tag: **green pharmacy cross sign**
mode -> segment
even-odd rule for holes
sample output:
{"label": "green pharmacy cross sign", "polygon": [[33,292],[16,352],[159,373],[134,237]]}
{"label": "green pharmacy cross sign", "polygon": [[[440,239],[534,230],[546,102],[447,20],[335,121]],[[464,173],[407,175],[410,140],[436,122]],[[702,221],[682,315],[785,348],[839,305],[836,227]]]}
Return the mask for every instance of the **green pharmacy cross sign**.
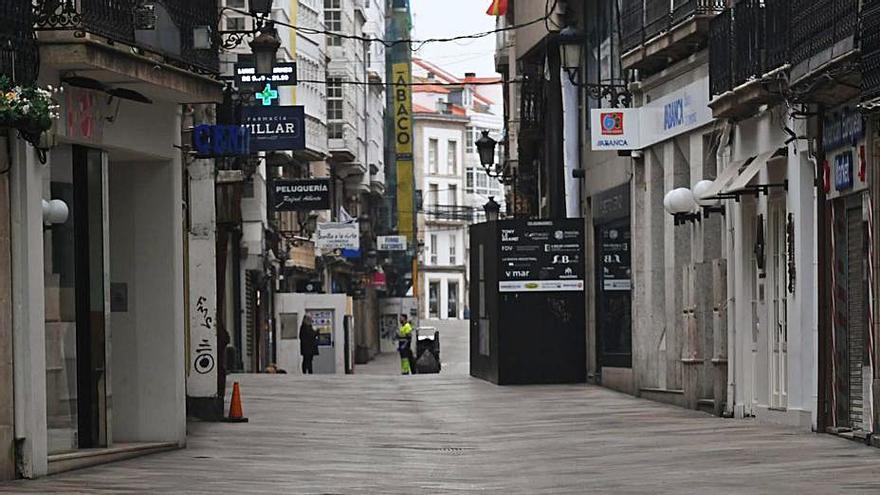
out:
{"label": "green pharmacy cross sign", "polygon": [[263,106],[271,106],[273,100],[278,98],[279,94],[277,90],[271,88],[271,85],[267,83],[262,91],[255,94],[256,98],[261,100]]}

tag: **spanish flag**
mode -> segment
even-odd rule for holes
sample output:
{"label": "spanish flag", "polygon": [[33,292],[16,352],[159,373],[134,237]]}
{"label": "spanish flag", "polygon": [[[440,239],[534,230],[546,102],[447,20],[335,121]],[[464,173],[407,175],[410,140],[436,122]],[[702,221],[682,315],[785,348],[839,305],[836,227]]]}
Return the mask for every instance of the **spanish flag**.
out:
{"label": "spanish flag", "polygon": [[494,16],[503,16],[507,14],[508,6],[508,0],[493,0],[492,3],[487,11],[487,15]]}

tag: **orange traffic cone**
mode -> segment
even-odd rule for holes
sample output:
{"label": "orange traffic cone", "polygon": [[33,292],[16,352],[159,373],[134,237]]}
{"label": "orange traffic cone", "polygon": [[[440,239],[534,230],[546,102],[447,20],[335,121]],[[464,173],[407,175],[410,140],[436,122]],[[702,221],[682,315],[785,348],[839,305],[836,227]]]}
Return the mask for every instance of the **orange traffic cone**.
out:
{"label": "orange traffic cone", "polygon": [[225,421],[230,422],[248,422],[248,418],[244,417],[241,401],[240,387],[238,382],[234,382],[232,396],[230,404],[229,414]]}

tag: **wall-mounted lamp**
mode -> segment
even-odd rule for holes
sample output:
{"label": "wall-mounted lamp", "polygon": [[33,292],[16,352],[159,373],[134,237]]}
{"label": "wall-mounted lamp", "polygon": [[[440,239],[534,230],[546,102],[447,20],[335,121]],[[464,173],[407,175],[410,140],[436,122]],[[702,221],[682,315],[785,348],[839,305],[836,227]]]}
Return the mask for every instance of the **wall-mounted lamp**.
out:
{"label": "wall-mounted lamp", "polygon": [[669,214],[673,215],[675,225],[681,225],[688,222],[693,222],[700,221],[701,216],[698,212],[698,205],[691,190],[687,188],[678,188],[669,192],[664,198],[664,207]]}
{"label": "wall-mounted lamp", "polygon": [[62,200],[54,199],[49,201],[45,200],[42,200],[42,210],[43,222],[45,226],[57,225],[66,223],[69,217],[69,209],[67,204]]}
{"label": "wall-mounted lamp", "polygon": [[702,206],[704,218],[709,218],[713,212],[714,213],[725,214],[725,208],[721,203],[720,199],[714,198],[707,198],[708,194],[714,183],[714,181],[708,180],[701,180],[694,185],[693,190],[693,195],[694,199],[701,208]]}

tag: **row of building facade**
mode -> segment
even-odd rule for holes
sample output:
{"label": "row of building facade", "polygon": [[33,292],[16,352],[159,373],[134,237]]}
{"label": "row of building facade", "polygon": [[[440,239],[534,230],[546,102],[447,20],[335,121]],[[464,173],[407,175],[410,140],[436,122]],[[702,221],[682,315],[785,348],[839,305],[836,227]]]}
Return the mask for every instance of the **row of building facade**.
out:
{"label": "row of building facade", "polygon": [[[255,97],[233,85],[235,65],[255,63],[248,45],[260,26],[249,1],[63,2],[12,0],[0,3],[0,74],[10,83],[3,105],[11,105],[22,86],[54,87],[57,119],[50,130],[36,134],[9,119],[0,121],[0,400],[0,479],[39,476],[87,465],[186,445],[186,415],[215,419],[222,415],[227,371],[261,372],[298,353],[296,320],[287,320],[277,304],[280,295],[305,292],[336,297],[338,326],[346,331],[333,345],[344,353],[334,372],[351,372],[356,362],[368,362],[380,349],[378,297],[385,291],[383,272],[395,269],[375,254],[376,235],[395,233],[386,186],[386,61],[384,44],[368,40],[384,38],[390,0],[278,0],[260,21],[274,21],[280,43],[275,62],[296,62],[299,84],[278,89],[276,104],[305,107],[305,149],[213,158],[194,154],[191,138],[195,125],[237,123],[232,116]],[[273,208],[271,187],[276,179],[329,178],[332,197],[330,209],[306,213],[279,213]],[[314,247],[316,223],[357,220],[361,247],[358,253],[321,252]],[[324,35],[325,30],[349,36]]]}
{"label": "row of building facade", "polygon": [[[505,82],[505,160],[517,170],[516,211],[533,218],[584,217],[587,236],[587,376],[590,381],[636,395],[727,416],[784,424],[869,441],[880,423],[876,335],[876,213],[877,109],[880,9],[875,3],[838,0],[758,1],[701,0],[680,2],[646,0],[558,2],[554,12],[546,12],[543,2],[511,1],[499,27],[546,19],[523,28],[499,32],[495,63]],[[574,65],[559,52],[566,25],[582,33],[582,58]],[[572,159],[562,137],[577,136],[578,175],[567,174],[563,164]],[[678,211],[667,195],[678,188],[692,204]],[[577,88],[576,106],[569,105],[572,86]]]}

